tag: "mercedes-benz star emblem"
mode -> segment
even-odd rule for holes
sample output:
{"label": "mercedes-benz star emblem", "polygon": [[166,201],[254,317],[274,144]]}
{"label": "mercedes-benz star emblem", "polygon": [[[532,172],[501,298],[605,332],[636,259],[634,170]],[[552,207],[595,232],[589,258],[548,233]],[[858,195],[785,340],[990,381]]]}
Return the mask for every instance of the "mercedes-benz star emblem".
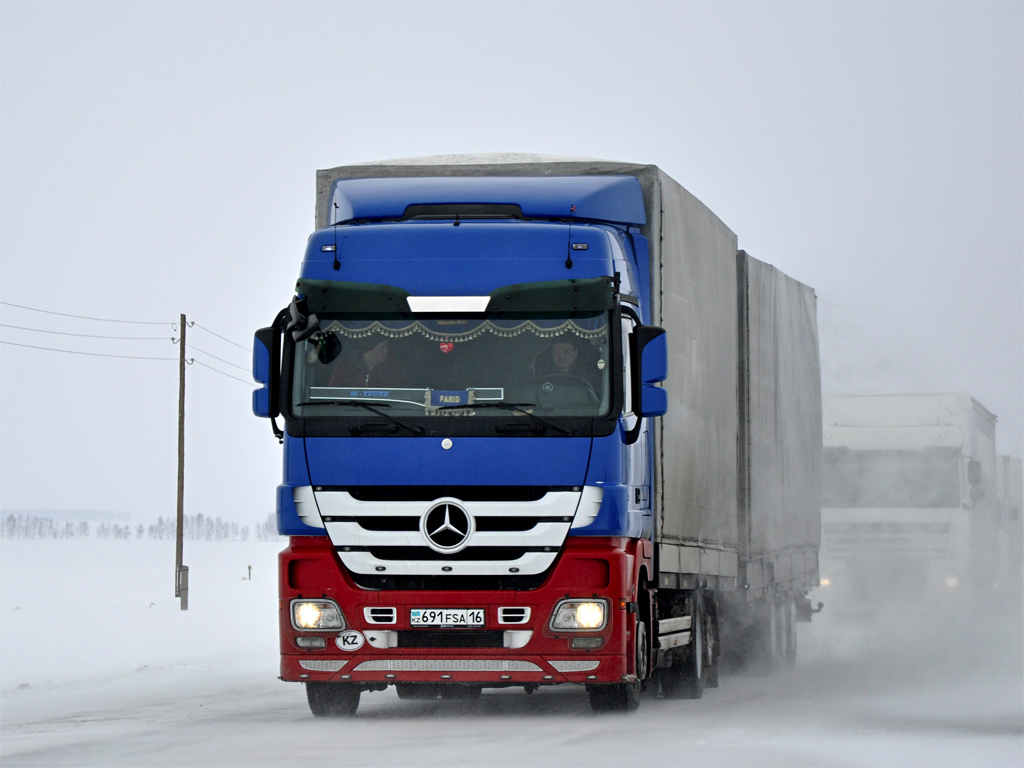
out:
{"label": "mercedes-benz star emblem", "polygon": [[437,552],[449,554],[459,551],[465,547],[474,529],[473,519],[465,509],[456,501],[448,499],[439,499],[421,517],[420,530],[428,545]]}

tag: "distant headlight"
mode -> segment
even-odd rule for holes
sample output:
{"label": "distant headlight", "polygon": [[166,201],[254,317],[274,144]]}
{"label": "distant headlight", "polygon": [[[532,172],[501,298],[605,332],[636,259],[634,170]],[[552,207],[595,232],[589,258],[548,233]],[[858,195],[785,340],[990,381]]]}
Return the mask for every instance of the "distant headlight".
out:
{"label": "distant headlight", "polygon": [[293,627],[298,630],[325,631],[344,629],[345,625],[344,617],[336,602],[329,600],[303,600],[299,599],[291,601],[291,617]]}
{"label": "distant headlight", "polygon": [[557,604],[552,614],[550,628],[554,630],[568,630],[591,631],[603,629],[606,623],[607,607],[607,601],[600,599],[592,600],[563,600]]}
{"label": "distant headlight", "polygon": [[958,586],[959,582],[957,578],[953,576],[951,576],[946,579],[946,585],[951,588]]}
{"label": "distant headlight", "polygon": [[825,587],[829,586],[831,582],[829,578],[821,578],[820,581],[820,586]]}

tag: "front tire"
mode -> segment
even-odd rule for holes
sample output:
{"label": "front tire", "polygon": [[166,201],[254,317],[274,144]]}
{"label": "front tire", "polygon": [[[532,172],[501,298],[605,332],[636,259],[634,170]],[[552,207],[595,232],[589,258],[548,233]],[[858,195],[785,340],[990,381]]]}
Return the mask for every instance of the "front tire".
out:
{"label": "front tire", "polygon": [[594,712],[600,713],[613,712],[635,712],[639,707],[642,689],[649,671],[650,641],[645,622],[638,618],[635,627],[634,656],[634,679],[630,682],[599,685],[595,685],[588,688],[591,706]]}
{"label": "front tire", "polygon": [[355,714],[358,707],[361,692],[359,688],[349,683],[306,682],[305,685],[308,704],[312,714],[316,717],[349,717]]}

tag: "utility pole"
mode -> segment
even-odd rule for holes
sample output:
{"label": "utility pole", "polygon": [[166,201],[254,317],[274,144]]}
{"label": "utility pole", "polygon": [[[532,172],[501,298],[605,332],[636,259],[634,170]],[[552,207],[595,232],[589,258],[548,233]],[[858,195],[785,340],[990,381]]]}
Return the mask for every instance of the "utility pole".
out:
{"label": "utility pole", "polygon": [[184,445],[185,383],[186,349],[186,315],[181,313],[180,318],[179,361],[178,443],[177,498],[176,527],[176,558],[175,581],[175,597],[180,598],[180,609],[184,611],[188,609],[188,567],[183,565],[183,539]]}

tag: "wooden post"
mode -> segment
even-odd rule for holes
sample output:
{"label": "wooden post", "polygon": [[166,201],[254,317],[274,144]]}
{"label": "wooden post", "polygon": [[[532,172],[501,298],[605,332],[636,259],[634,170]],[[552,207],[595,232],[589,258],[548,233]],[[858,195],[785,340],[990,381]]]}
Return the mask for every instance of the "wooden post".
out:
{"label": "wooden post", "polygon": [[186,343],[186,314],[180,314],[179,360],[179,392],[178,415],[178,459],[177,482],[175,594],[180,600],[180,610],[188,610],[188,569],[183,564],[183,516],[184,474],[184,434]]}

